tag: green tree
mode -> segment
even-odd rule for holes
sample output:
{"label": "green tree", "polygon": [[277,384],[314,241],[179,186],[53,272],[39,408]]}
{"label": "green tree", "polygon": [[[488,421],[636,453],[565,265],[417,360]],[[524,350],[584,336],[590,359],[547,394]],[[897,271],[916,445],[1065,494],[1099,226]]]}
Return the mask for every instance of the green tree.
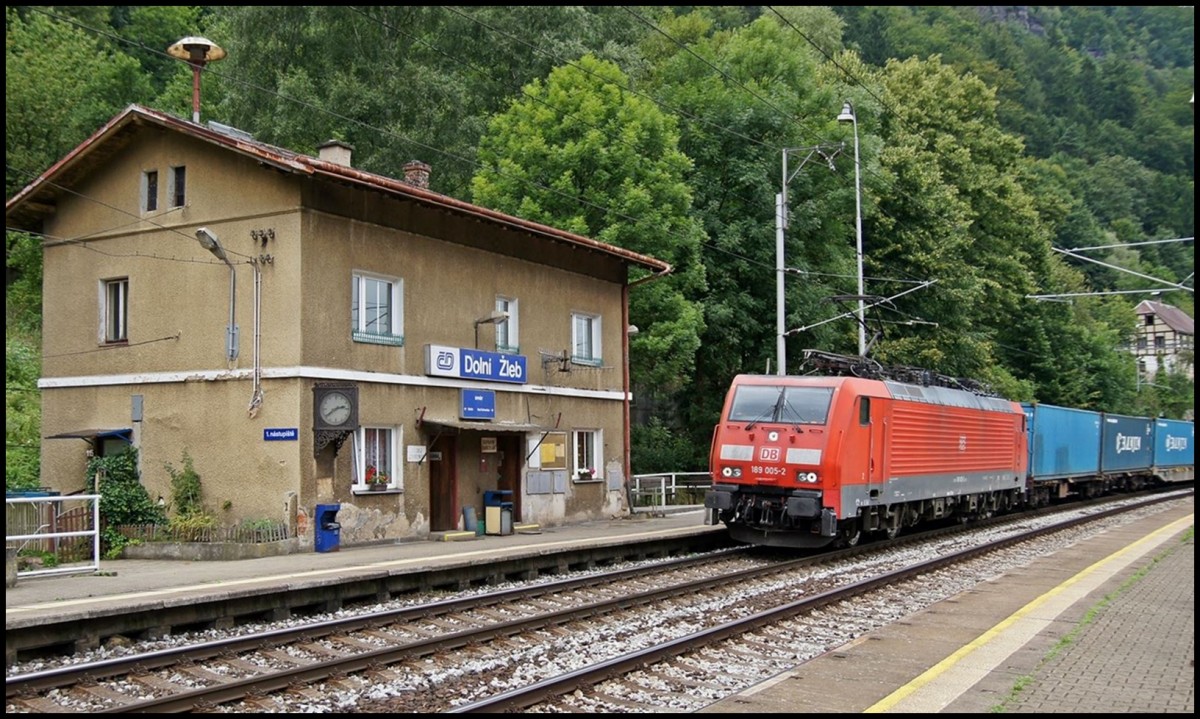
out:
{"label": "green tree", "polygon": [[506,111],[494,117],[479,147],[484,167],[472,181],[475,203],[578,233],[667,261],[675,268],[670,276],[635,288],[630,294],[630,320],[642,330],[631,340],[631,372],[639,383],[669,391],[689,384],[703,321],[697,300],[705,290],[704,269],[698,258],[702,230],[690,215],[692,195],[684,179],[691,163],[679,149],[675,122],[652,103],[624,91],[628,81],[615,65],[586,55],[576,63],[553,70],[545,82],[535,80]]}
{"label": "green tree", "polygon": [[6,489],[33,489],[40,484],[40,394],[37,384],[41,367],[41,246],[39,238],[24,233],[6,232],[8,282],[6,293]]}
{"label": "green tree", "polygon": [[[695,194],[694,209],[708,238],[701,249],[709,291],[702,299],[706,321],[694,380],[682,393],[662,399],[655,409],[665,425],[686,433],[696,450],[689,468],[706,466],[708,443],[729,383],[736,374],[774,371],[776,360],[776,239],[775,196],[781,191],[781,149],[841,139],[834,117],[840,105],[831,84],[820,82],[817,50],[797,38],[797,29],[823,47],[837,46],[841,22],[826,9],[786,8],[782,18],[771,12],[742,28],[723,29],[711,20],[707,8],[659,21],[664,33],[679,42],[649,36],[645,53],[656,62],[647,84],[637,83],[680,118],[681,146],[695,164],[689,178]],[[818,158],[789,181],[789,226],[785,236],[785,264],[796,271],[785,275],[785,326],[790,329],[816,323],[837,313],[826,297],[854,292],[853,163],[838,159],[839,175]],[[839,351],[849,350],[856,336],[855,326],[846,320],[787,338],[788,371],[798,368],[801,348],[813,347]],[[799,167],[804,155],[793,156],[792,169]]]}
{"label": "green tree", "polygon": [[332,137],[354,145],[356,166],[391,176],[401,176],[403,164],[416,158],[432,165],[431,185],[440,192],[463,198],[469,195],[469,180],[476,170],[475,147],[488,119],[533,78],[543,76],[554,66],[593,49],[625,58],[627,34],[634,21],[619,8],[594,6],[494,6],[462,7],[397,5],[364,7],[318,6],[223,6],[216,11],[210,37],[228,50],[229,56],[211,70],[224,98],[218,112],[222,120],[254,133],[259,139],[301,151],[311,151]]}
{"label": "green tree", "polygon": [[150,86],[136,60],[109,48],[95,35],[54,19],[39,9],[23,17],[10,7],[6,9],[6,190],[8,198],[30,182],[129,103],[146,101],[151,95]]}

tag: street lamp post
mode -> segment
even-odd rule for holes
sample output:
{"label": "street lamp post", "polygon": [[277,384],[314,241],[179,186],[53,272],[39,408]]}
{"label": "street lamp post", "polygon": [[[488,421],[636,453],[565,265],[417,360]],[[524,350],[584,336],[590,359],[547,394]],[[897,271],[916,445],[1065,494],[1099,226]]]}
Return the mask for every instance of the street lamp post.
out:
{"label": "street lamp post", "polygon": [[854,152],[856,207],[856,242],[858,294],[858,350],[860,358],[866,356],[866,340],[864,318],[865,313],[864,302],[863,253],[860,165],[859,148],[859,140],[856,113],[850,101],[846,100],[842,111],[837,118],[839,122],[851,122],[853,126],[854,138]]}
{"label": "street lamp post", "polygon": [[237,359],[239,353],[238,330],[236,323],[236,273],[234,265],[230,261],[217,236],[205,227],[201,227],[195,233],[200,244],[229,267],[230,275],[229,322],[227,328],[227,336],[226,349],[227,359],[230,363]]}
{"label": "street lamp post", "polygon": [[482,324],[497,324],[505,321],[509,319],[509,313],[506,311],[496,311],[486,317],[478,319],[474,321],[475,335],[475,348],[479,349],[479,326]]}

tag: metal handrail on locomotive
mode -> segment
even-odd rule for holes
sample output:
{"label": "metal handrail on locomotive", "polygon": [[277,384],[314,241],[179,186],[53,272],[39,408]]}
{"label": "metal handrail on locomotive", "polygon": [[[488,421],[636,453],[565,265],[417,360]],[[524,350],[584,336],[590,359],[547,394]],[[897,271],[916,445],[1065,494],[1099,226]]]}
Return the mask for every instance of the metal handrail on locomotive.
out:
{"label": "metal handrail on locomotive", "polygon": [[756,545],[801,548],[855,545],[866,532],[892,539],[903,529],[939,519],[971,520],[1075,496],[1134,489],[1154,483],[1194,480],[1194,422],[1139,418],[1012,401],[964,389],[852,376],[781,376],[745,374],[734,378],[713,436],[709,462],[714,484],[704,499],[735,540]]}

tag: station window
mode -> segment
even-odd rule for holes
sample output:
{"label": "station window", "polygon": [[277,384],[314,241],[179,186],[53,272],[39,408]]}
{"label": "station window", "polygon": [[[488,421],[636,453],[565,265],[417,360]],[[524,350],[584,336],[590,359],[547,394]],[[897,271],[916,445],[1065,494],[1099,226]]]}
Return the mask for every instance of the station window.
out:
{"label": "station window", "polygon": [[354,341],[378,344],[403,345],[403,323],[402,280],[355,272],[352,276],[352,337]]}
{"label": "station window", "polygon": [[142,173],[141,192],[141,205],[144,212],[153,212],[157,210],[158,204],[158,174],[157,170],[149,170]]}
{"label": "station window", "polygon": [[186,202],[186,167],[182,166],[176,166],[171,168],[169,179],[168,193],[171,199],[171,207],[183,207]]}
{"label": "station window", "polygon": [[596,480],[602,478],[602,470],[600,466],[600,460],[602,456],[601,432],[597,430],[575,430],[573,440],[574,461],[573,476],[576,481]]}
{"label": "station window", "polygon": [[127,277],[101,281],[101,335],[103,343],[123,343],[128,341],[128,303],[129,281]]}
{"label": "station window", "polygon": [[496,324],[496,339],[495,346],[497,351],[508,353],[519,353],[519,319],[518,300],[511,298],[498,296],[496,300],[496,311],[507,313],[508,318]]}
{"label": "station window", "polygon": [[597,366],[602,363],[601,332],[601,316],[579,313],[572,313],[572,352],[571,361],[577,364],[583,364]]}
{"label": "station window", "polygon": [[355,480],[353,489],[357,491],[369,491],[380,488],[392,491],[403,490],[403,463],[399,461],[398,452],[402,435],[402,427],[379,427],[361,426],[354,435],[355,447]]}

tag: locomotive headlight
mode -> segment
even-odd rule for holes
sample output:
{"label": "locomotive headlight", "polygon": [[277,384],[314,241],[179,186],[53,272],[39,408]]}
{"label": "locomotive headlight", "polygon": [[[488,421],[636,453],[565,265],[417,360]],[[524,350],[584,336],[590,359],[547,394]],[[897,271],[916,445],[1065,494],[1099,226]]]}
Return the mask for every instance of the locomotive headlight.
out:
{"label": "locomotive headlight", "polygon": [[814,472],[810,472],[806,473],[801,471],[797,473],[797,482],[804,483],[816,483],[818,480],[818,475]]}
{"label": "locomotive headlight", "polygon": [[723,477],[730,478],[740,478],[742,474],[741,467],[731,467],[727,466],[722,468],[721,473]]}

